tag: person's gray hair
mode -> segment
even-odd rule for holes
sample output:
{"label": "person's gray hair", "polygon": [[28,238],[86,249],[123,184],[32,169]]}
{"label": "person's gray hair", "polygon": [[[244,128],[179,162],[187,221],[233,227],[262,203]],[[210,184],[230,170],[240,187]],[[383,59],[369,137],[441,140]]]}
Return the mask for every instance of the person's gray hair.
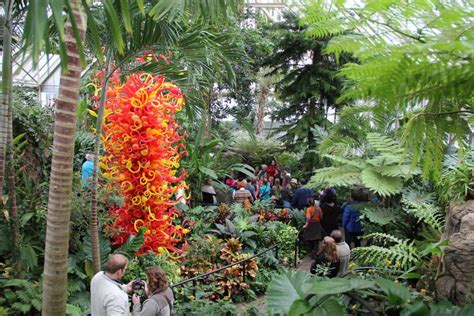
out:
{"label": "person's gray hair", "polygon": [[87,153],[85,156],[86,160],[91,161],[93,161],[95,159],[95,155],[91,153]]}
{"label": "person's gray hair", "polygon": [[342,240],[342,232],[339,230],[333,230],[330,235],[336,242],[336,243],[340,243]]}

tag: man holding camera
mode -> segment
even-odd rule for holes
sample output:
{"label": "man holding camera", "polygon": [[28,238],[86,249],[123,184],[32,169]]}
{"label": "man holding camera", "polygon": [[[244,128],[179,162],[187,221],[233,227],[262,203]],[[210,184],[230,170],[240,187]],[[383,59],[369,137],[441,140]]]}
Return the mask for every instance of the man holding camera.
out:
{"label": "man holding camera", "polygon": [[91,280],[91,316],[108,316],[129,315],[128,297],[127,292],[131,292],[132,290],[133,281],[127,284],[123,284],[120,282],[125,273],[128,263],[128,259],[119,253],[110,255],[103,271],[97,273]]}

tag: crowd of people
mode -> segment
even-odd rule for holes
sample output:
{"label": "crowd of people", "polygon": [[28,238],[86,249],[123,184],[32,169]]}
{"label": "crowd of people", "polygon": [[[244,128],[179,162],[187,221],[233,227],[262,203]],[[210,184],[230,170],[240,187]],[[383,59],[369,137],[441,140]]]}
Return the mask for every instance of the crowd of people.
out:
{"label": "crowd of people", "polygon": [[[336,191],[333,187],[317,192],[305,187],[307,180],[292,178],[273,160],[268,166],[264,165],[256,170],[254,177],[238,179],[228,178],[224,180],[228,191],[224,194],[228,199],[227,203],[239,203],[248,208],[257,200],[267,201],[278,207],[304,210],[306,219],[303,229],[298,233],[298,238],[309,246],[310,254],[314,261],[309,271],[314,274],[322,273],[329,277],[343,276],[348,269],[351,251],[351,247],[360,247],[363,228],[360,222],[359,204],[367,202],[369,198],[368,192],[360,187],[351,193],[351,199],[341,204],[338,203]],[[127,293],[133,292],[137,286],[142,289],[146,299],[142,302],[139,296],[133,293],[132,300],[133,306],[131,315],[135,316],[170,315],[173,307],[174,298],[165,273],[158,267],[147,267],[146,272],[147,281],[135,280],[127,284],[119,283],[127,270],[128,260],[124,255],[115,254],[110,256],[104,270],[96,274],[91,281],[91,307],[92,315],[129,315],[129,305]],[[201,188],[203,205],[216,205],[218,201],[218,193],[212,184],[212,180],[208,179]],[[84,172],[86,179],[89,175]]]}
{"label": "crowd of people", "polygon": [[214,188],[211,179],[207,179],[201,189],[202,197],[202,203],[205,205],[216,205],[222,203],[239,203],[247,207],[258,200],[268,201],[278,207],[293,208],[301,209],[306,207],[307,199],[312,196],[313,191],[304,187],[307,182],[305,179],[295,179],[273,160],[270,164],[255,168],[255,174],[251,177],[243,177],[239,178],[227,177],[224,182],[228,190],[219,196],[219,191]]}
{"label": "crowd of people", "polygon": [[[274,159],[270,164],[256,168],[254,177],[242,178],[235,179],[231,177],[224,179],[227,187],[227,199],[220,202],[241,204],[247,209],[257,200],[267,201],[278,207],[305,210],[306,221],[298,236],[301,241],[308,245],[311,257],[315,260],[311,269],[314,274],[317,270],[316,266],[329,265],[327,275],[332,276],[341,275],[346,271],[350,254],[350,247],[360,247],[363,228],[360,222],[360,215],[358,204],[368,202],[369,198],[368,192],[362,188],[358,188],[353,191],[350,199],[342,204],[338,203],[336,191],[333,187],[317,192],[305,187],[307,183],[306,179],[299,179],[293,178],[278,165]],[[202,188],[203,204],[208,205],[214,205],[218,203],[217,193],[209,179]]]}

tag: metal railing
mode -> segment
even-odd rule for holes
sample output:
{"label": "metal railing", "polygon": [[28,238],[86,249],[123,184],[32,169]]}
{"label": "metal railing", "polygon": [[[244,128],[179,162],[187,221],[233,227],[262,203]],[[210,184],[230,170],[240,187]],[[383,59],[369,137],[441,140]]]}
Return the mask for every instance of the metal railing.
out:
{"label": "metal railing", "polygon": [[200,274],[194,277],[187,279],[181,281],[174,284],[170,285],[171,288],[175,288],[191,282],[193,283],[193,295],[196,296],[196,290],[197,282],[206,278],[213,274],[217,273],[234,266],[238,265],[242,265],[242,281],[245,282],[246,271],[246,267],[245,263],[248,261],[253,259],[257,257],[261,257],[264,254],[273,250],[275,250],[275,256],[278,260],[278,245],[273,245],[275,246],[270,247],[263,251],[250,257],[244,259],[224,266],[209,272]]}

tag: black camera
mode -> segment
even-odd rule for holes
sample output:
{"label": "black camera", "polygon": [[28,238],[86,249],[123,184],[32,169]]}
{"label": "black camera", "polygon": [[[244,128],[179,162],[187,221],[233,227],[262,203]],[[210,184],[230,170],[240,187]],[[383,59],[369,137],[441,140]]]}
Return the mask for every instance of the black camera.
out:
{"label": "black camera", "polygon": [[135,291],[144,290],[145,288],[145,282],[143,280],[139,279],[135,279],[132,284],[133,286],[133,290]]}

